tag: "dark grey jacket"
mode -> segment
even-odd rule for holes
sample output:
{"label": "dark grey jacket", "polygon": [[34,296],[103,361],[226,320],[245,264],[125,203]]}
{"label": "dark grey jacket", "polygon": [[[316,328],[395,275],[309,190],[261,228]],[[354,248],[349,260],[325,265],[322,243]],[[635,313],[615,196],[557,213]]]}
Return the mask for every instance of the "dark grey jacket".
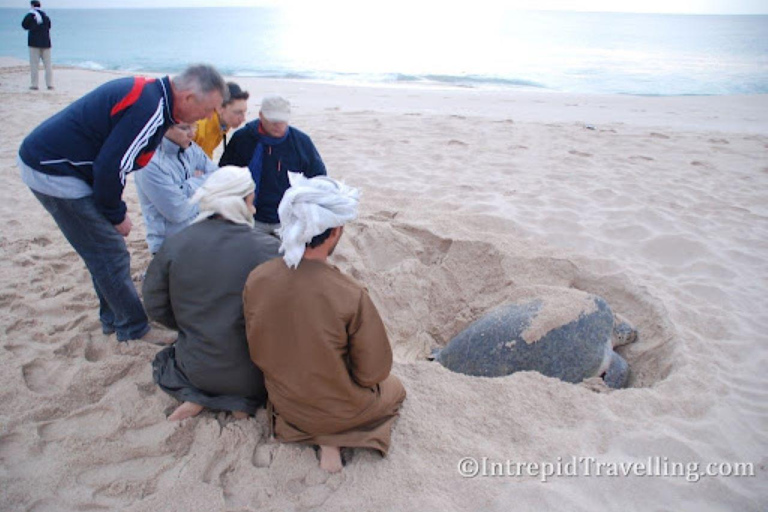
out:
{"label": "dark grey jacket", "polygon": [[151,318],[168,327],[180,331],[175,347],[176,364],[196,388],[214,395],[265,396],[262,372],[251,362],[245,331],[242,294],[248,275],[257,265],[278,256],[279,240],[273,236],[260,233],[245,225],[237,224],[218,218],[212,218],[192,225],[166,240],[148,268],[143,287],[145,309]]}

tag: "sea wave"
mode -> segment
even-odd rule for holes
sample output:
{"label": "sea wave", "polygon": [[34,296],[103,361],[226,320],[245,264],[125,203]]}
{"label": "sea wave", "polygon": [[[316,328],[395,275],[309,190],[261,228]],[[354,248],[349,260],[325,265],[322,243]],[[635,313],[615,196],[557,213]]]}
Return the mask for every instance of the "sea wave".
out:
{"label": "sea wave", "polygon": [[103,65],[97,62],[93,61],[85,61],[83,62],[73,63],[74,67],[77,67],[85,69],[97,71],[106,70],[107,68]]}
{"label": "sea wave", "polygon": [[[727,81],[721,84],[711,80],[695,79],[684,81],[675,78],[643,76],[636,74],[625,76],[617,72],[611,74],[598,69],[580,69],[578,75],[551,76],[551,81],[547,83],[522,77],[474,74],[459,74],[363,73],[297,69],[275,69],[241,66],[223,63],[216,66],[226,76],[297,80],[362,86],[379,85],[410,85],[459,88],[496,89],[523,89],[647,96],[697,96],[739,94],[768,94],[768,80],[762,79],[768,75],[762,72],[758,77],[748,76],[738,83]],[[159,59],[149,63],[131,63],[111,64],[91,60],[62,62],[62,64],[90,70],[119,71],[133,73],[178,73],[186,66],[182,62]],[[607,76],[597,79],[592,78],[602,72]],[[586,75],[591,79],[582,80]]]}
{"label": "sea wave", "polygon": [[453,75],[386,73],[351,73],[303,71],[244,70],[230,72],[224,70],[227,75],[254,77],[351,83],[372,84],[390,84],[394,83],[450,86],[459,87],[482,88],[492,87],[499,88],[527,88],[548,89],[547,85],[535,81],[519,78],[477,75]]}

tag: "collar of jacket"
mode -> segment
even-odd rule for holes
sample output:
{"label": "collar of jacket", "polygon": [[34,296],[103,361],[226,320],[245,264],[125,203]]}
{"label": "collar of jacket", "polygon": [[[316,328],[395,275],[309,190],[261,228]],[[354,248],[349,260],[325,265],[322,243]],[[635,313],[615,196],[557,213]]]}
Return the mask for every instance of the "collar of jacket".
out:
{"label": "collar of jacket", "polygon": [[159,149],[164,155],[175,157],[179,152],[179,150],[185,150],[177,144],[164,136],[160,144]]}
{"label": "collar of jacket", "polygon": [[260,140],[264,144],[273,146],[281,143],[285,141],[288,137],[291,131],[291,127],[289,126],[287,127],[286,132],[282,137],[278,138],[271,137],[268,135],[260,132],[259,128],[260,124],[259,118],[246,125],[250,131],[250,133],[256,140]]}
{"label": "collar of jacket", "polygon": [[164,99],[165,109],[164,115],[166,123],[166,125],[177,124],[180,122],[173,117],[173,96],[170,78],[168,75],[158,80],[160,85]]}

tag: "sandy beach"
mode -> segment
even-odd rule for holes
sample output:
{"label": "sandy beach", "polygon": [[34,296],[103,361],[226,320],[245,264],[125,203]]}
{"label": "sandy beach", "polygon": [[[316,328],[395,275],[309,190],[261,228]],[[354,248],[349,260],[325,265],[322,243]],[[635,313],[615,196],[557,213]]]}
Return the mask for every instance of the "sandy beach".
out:
{"label": "sandy beach", "polygon": [[[312,448],[269,440],[265,411],[246,421],[210,412],[176,424],[165,420],[176,403],[153,384],[150,364],[158,347],[138,342],[122,344],[100,332],[98,304],[87,269],[22,181],[15,164],[19,143],[37,124],[118,73],[55,68],[55,91],[28,91],[28,64],[0,57],[0,269],[0,509],[19,511],[111,510],[248,511],[391,511],[622,510],[760,511],[768,508],[768,307],[768,96],[634,97],[462,88],[355,86],[236,77],[237,82],[250,93],[248,121],[256,117],[260,96],[279,91],[294,103],[292,124],[311,135],[331,175],[363,190],[360,219],[349,226],[334,258],[335,265],[366,284],[385,322],[395,354],[394,370],[408,391],[387,458],[359,450],[341,474],[330,476],[318,468]],[[488,380],[453,373],[426,357],[489,309],[504,303],[516,288],[532,285],[572,287],[599,295],[640,330],[639,342],[619,349],[633,370],[629,389],[609,390],[597,378],[574,386],[530,371]],[[139,205],[131,178],[124,197],[135,226],[128,239],[136,285],[150,262]],[[611,475],[609,467],[629,463],[685,467],[683,475]],[[541,465],[573,462],[576,474],[542,477]],[[480,474],[472,478],[460,475],[460,462],[468,457],[478,462]],[[514,470],[528,463],[522,475],[492,475],[494,462]],[[703,475],[710,463],[712,472],[731,473],[752,467],[752,476]]]}

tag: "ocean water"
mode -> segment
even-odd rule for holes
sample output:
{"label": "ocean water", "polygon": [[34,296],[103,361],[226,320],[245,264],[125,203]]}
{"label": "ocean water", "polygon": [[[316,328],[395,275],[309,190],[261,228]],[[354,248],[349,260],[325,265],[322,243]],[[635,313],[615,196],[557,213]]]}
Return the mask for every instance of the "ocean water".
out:
{"label": "ocean water", "polygon": [[[768,16],[675,15],[455,10],[429,11],[361,8],[337,13],[320,6],[299,12],[277,8],[130,9],[46,9],[53,22],[53,63],[92,69],[175,72],[194,62],[213,63],[225,74],[360,83],[416,83],[489,88],[526,88],[583,93],[610,93],[644,95],[720,95],[768,93]],[[0,8],[0,54],[27,60],[26,35],[19,25],[26,10]]]}

